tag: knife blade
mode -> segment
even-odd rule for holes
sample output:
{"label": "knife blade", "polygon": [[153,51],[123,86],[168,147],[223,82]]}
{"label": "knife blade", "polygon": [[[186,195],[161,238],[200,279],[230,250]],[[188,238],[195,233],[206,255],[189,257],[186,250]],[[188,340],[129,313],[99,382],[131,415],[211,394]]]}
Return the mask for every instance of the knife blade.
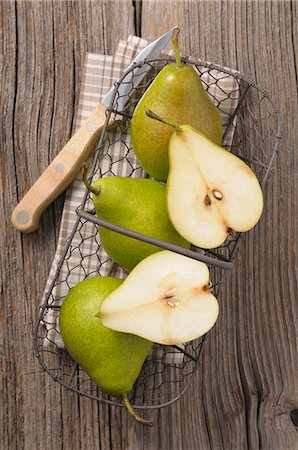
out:
{"label": "knife blade", "polygon": [[[32,232],[38,228],[41,215],[47,207],[52,202],[62,193],[75,177],[81,168],[82,164],[87,158],[98,140],[106,120],[105,110],[113,98],[116,88],[114,85],[100,103],[84,122],[53,160],[33,185],[14,209],[11,216],[11,222],[19,231],[26,232]],[[118,87],[119,97],[117,105],[119,111],[124,107],[128,99],[128,94],[131,89],[131,84],[132,78],[134,87],[138,85],[152,66],[145,64],[142,68],[136,68],[133,72],[128,72]],[[145,47],[133,60],[127,68],[125,72],[135,65],[147,59],[156,59],[160,54],[171,38],[175,27]],[[112,125],[114,119],[111,119],[108,126]]]}
{"label": "knife blade", "polygon": [[[145,64],[141,67],[136,67],[133,73],[129,71],[123,79],[122,82],[118,88],[118,94],[119,98],[117,102],[117,107],[120,112],[124,107],[129,98],[128,95],[131,89],[131,85],[129,83],[133,80],[133,85],[138,86],[144,77],[147,72],[152,66]],[[148,60],[151,59],[153,60],[159,57],[160,54],[171,38],[173,32],[176,28],[175,27],[145,47],[134,59],[131,64],[127,67],[126,72],[130,69],[135,65],[142,62],[146,59]],[[108,107],[113,97],[116,86],[108,92],[102,100],[102,103]]]}

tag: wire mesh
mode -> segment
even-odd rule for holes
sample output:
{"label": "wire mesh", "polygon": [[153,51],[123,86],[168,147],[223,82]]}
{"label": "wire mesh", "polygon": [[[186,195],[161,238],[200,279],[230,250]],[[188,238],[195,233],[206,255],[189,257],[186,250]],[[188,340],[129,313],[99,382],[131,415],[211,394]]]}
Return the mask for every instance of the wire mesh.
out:
{"label": "wire mesh", "polygon": [[[59,336],[59,308],[67,292],[78,282],[90,277],[110,275],[122,278],[126,276],[126,272],[114,263],[102,247],[92,201],[87,190],[77,211],[77,220],[74,228],[66,243],[64,253],[57,267],[56,273],[39,313],[35,331],[34,342],[35,354],[44,370],[57,382],[66,388],[93,399],[115,405],[123,405],[120,401],[101,391],[76,363],[71,359],[66,350],[56,343]],[[267,93],[251,82],[246,81],[240,74],[225,68],[185,57],[184,61],[192,65],[197,70],[208,93],[221,114],[224,123],[223,146],[244,160],[254,170],[263,188],[272,171],[280,140],[280,124],[279,115]],[[174,402],[180,398],[189,386],[200,363],[205,340],[212,330],[203,337],[180,346],[164,346],[155,344],[147,359],[131,393],[131,401],[135,408],[161,408]],[[106,113],[107,119],[98,147],[94,154],[90,175],[91,179],[115,175],[136,178],[147,177],[134,155],[129,136],[130,119],[140,98],[162,68],[171,61],[171,57],[143,63],[131,68],[132,76],[136,67],[146,69],[146,75],[141,84],[135,87],[132,79],[127,103],[123,111],[117,110],[120,98],[117,87],[125,80],[126,73],[116,86],[114,98]],[[215,249],[208,250],[192,247],[193,255],[206,256],[216,296],[220,298],[220,289],[243,235],[237,234],[229,237],[223,245]],[[107,128],[108,120],[115,112],[120,119],[112,130]],[[226,80],[233,80],[233,84],[226,83],[230,89],[224,90]],[[233,110],[226,106],[230,104],[235,98]],[[168,248],[167,243],[162,242],[160,247]],[[125,229],[120,228],[120,232],[127,233]],[[226,263],[226,267],[219,262]]]}

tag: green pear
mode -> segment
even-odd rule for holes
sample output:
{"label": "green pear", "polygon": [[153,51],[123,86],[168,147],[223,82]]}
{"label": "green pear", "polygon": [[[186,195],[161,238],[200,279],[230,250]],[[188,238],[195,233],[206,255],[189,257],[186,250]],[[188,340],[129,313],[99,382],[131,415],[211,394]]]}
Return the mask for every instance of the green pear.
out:
{"label": "green pear", "polygon": [[207,265],[201,262],[170,251],[164,250],[148,257],[138,264],[119,287],[106,297],[101,306],[100,315],[103,324],[114,330],[131,333],[164,345],[172,345],[184,343],[200,337],[213,327],[218,317],[219,309],[218,301],[212,293],[209,281],[210,275]]}
{"label": "green pear", "polygon": [[[184,248],[189,248],[190,244],[176,232],[169,219],[166,206],[166,189],[165,185],[154,180],[145,178],[138,179],[112,176],[98,179],[89,188],[93,193],[92,197],[97,216],[114,224]],[[103,227],[99,227],[100,236],[103,247],[111,258],[122,267],[129,271],[147,256],[161,250],[161,248],[107,229]],[[85,178],[85,185],[89,186]]]}
{"label": "green pear", "polygon": [[[196,246],[207,249],[214,248],[222,245],[228,236],[237,232],[245,232],[254,227],[260,219],[263,209],[263,193],[257,177],[248,165],[238,157],[227,150],[215,144],[200,132],[189,125],[171,125],[175,129],[169,143],[169,154],[170,168],[167,183],[167,205],[170,218],[176,230],[186,239]],[[164,120],[152,112],[148,112],[149,117],[162,121]]]}
{"label": "green pear", "polygon": [[161,116],[178,124],[189,124],[196,128],[217,144],[221,145],[222,139],[222,123],[217,109],[210,99],[203,86],[199,76],[192,66],[181,62],[178,44],[177,33],[175,33],[173,41],[177,62],[169,64],[163,68],[143,95],[136,107],[131,122],[131,138],[134,151],[141,165],[148,174],[157,180],[166,181],[168,174],[168,144],[173,131],[170,127],[166,127],[151,121],[146,115],[146,110],[151,109]]}
{"label": "green pear", "polygon": [[149,341],[133,335],[116,332],[104,326],[98,316],[102,301],[113,291],[121,285],[123,280],[110,277],[95,277],[83,281],[72,288],[64,300],[60,310],[59,319],[60,332],[66,348],[72,357],[101,389],[112,396],[122,396],[126,406],[135,419],[147,425],[153,424],[139,417],[133,410],[128,400],[127,395],[131,390],[140,372],[144,362],[152,345]]}

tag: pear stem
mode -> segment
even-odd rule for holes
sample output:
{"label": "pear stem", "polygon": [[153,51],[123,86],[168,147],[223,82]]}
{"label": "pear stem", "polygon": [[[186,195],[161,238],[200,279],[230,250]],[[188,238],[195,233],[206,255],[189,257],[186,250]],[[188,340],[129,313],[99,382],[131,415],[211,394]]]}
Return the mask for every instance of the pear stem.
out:
{"label": "pear stem", "polygon": [[146,113],[147,116],[151,118],[174,128],[177,133],[181,132],[183,131],[181,127],[172,123],[157,115],[157,114],[150,110],[147,110]]}
{"label": "pear stem", "polygon": [[151,420],[147,420],[139,416],[134,410],[128,398],[127,393],[125,393],[122,395],[123,401],[128,411],[138,423],[140,423],[143,425],[152,427],[153,426],[153,422]]}
{"label": "pear stem", "polygon": [[181,58],[179,46],[178,41],[178,37],[180,32],[179,28],[175,28],[173,31],[172,36],[172,42],[175,54],[176,63],[175,61],[176,68],[180,68],[184,65],[181,62]]}
{"label": "pear stem", "polygon": [[85,185],[89,192],[90,192],[97,196],[100,192],[100,188],[98,189],[94,188],[88,181],[87,176],[88,169],[88,165],[85,161],[82,166],[82,175],[83,181]]}

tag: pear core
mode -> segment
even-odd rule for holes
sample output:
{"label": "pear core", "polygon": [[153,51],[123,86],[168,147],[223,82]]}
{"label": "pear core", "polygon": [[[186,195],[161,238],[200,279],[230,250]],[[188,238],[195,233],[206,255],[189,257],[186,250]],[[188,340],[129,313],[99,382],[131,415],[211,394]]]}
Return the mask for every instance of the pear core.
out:
{"label": "pear core", "polygon": [[165,250],[148,257],[138,264],[128,276],[120,287],[108,296],[101,305],[101,318],[104,325],[115,330],[135,334],[156,343],[167,345],[179,344],[198,338],[210,330],[217,320],[219,309],[217,300],[211,292],[209,284],[209,270],[206,264],[178,254]]}
{"label": "pear core", "polygon": [[169,144],[169,155],[170,167],[167,185],[167,205],[170,218],[174,227],[179,234],[196,246],[208,249],[217,247],[224,243],[227,237],[238,232],[248,231],[256,225],[260,218],[263,210],[263,194],[256,176],[247,164],[235,155],[215,144],[195,129],[186,125],[181,125],[178,133],[174,131]]}

